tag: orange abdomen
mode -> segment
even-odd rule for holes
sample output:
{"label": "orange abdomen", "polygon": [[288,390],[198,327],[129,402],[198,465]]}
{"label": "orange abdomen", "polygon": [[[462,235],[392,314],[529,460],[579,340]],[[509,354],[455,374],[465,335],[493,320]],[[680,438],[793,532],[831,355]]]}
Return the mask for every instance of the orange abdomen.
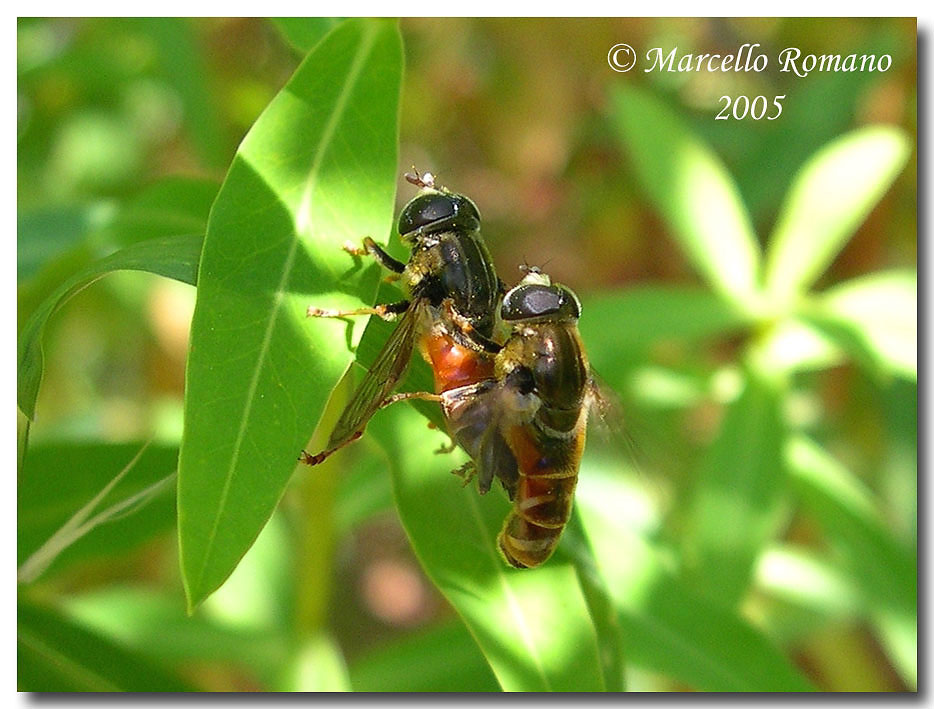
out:
{"label": "orange abdomen", "polygon": [[435,392],[439,393],[493,377],[494,373],[494,359],[492,355],[460,345],[448,334],[430,334],[423,337],[420,342],[420,348],[424,357],[431,367],[434,375]]}
{"label": "orange abdomen", "polygon": [[508,563],[516,568],[531,568],[541,565],[550,557],[556,547],[561,534],[570,517],[586,429],[580,425],[575,434],[566,440],[541,441],[530,426],[516,426],[509,431],[508,440],[510,448],[516,456],[519,472],[519,479],[512,512],[507,518],[498,539],[500,550]]}

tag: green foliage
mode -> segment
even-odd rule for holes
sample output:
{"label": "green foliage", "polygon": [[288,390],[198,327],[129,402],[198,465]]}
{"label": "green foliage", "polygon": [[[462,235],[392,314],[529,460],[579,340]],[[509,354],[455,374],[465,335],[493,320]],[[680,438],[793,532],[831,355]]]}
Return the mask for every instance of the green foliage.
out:
{"label": "green foliage", "polygon": [[185,425],[179,464],[179,530],[182,571],[190,607],[194,608],[229,575],[271,515],[296,464],[297,454],[308,442],[332,388],[348,363],[348,353],[330,346],[341,323],[308,322],[304,314],[311,299],[332,299],[346,307],[373,297],[376,269],[349,269],[339,244],[363,235],[389,233],[395,182],[398,100],[402,58],[398,32],[392,25],[355,21],[342,24],[309,55],[243,141],[214,204],[202,255],[187,374]]}
{"label": "green foliage", "polygon": [[[52,133],[44,113],[29,122],[21,138],[21,182],[26,188],[18,219],[20,471],[18,485],[18,687],[28,691],[173,691],[223,689],[290,691],[614,691],[650,688],[756,692],[841,689],[838,658],[856,658],[863,646],[821,639],[842,623],[861,629],[907,689],[917,685],[917,535],[916,506],[917,276],[902,264],[835,272],[836,259],[904,172],[912,140],[891,125],[851,126],[837,111],[817,130],[836,137],[793,169],[784,161],[774,172],[791,178],[766,241],[755,234],[776,176],[734,171],[719,140],[693,124],[689,111],[632,82],[614,84],[598,140],[612,135],[624,157],[613,169],[643,189],[635,202],[648,202],[696,281],[649,278],[634,286],[572,284],[583,296],[581,331],[595,370],[620,396],[637,453],[636,467],[594,428],[581,469],[575,511],[554,557],[539,569],[519,571],[503,565],[494,543],[510,504],[498,487],[482,498],[448,472],[465,461],[464,453],[435,454],[446,441],[437,405],[390,406],[372,419],[365,436],[315,469],[295,468],[299,451],[320,448],[360,372],[372,362],[393,324],[305,318],[307,306],[350,308],[399,298],[376,266],[339,249],[367,234],[405,258],[391,225],[400,161],[400,111],[423,129],[444,86],[420,92],[418,105],[406,107],[399,93],[426,87],[422,56],[404,82],[401,31],[392,21],[283,18],[263,25],[262,43],[276,42],[292,75],[253,117],[239,147],[216,125],[254,104],[227,107],[203,72],[199,26],[180,20],[90,22],[82,49],[63,62],[87,92],[62,123],[67,169],[48,180],[42,146]],[[116,271],[146,272],[197,289],[187,351],[148,385],[157,391],[185,369],[184,405],[146,419],[141,430],[161,432],[147,445],[118,427],[73,440],[73,423],[43,424],[55,410],[57,352],[88,357],[83,338],[66,339],[73,320],[93,310],[142,312],[138,295]],[[156,176],[124,196],[145,162],[135,124],[108,110],[117,84],[170,85],[186,117],[179,123],[208,179]],[[54,24],[25,20],[18,25],[21,88],[37,107],[56,68]],[[359,596],[398,607],[422,588],[422,628],[390,631],[354,606]],[[633,220],[614,206],[632,195],[601,192],[592,184],[582,192],[606,209],[615,232]],[[133,40],[138,64],[109,61],[105,30]],[[400,389],[430,390],[431,372],[416,356]],[[797,145],[778,127],[772,137],[729,127],[760,147]],[[136,378],[127,364],[108,368],[106,386],[122,391]],[[594,272],[626,250],[621,236],[590,261]],[[391,536],[372,532],[400,522],[406,550],[393,556]],[[76,147],[82,134],[104,138],[96,157]],[[159,328],[137,318],[144,339],[167,345]],[[850,383],[832,407],[823,400],[836,378]],[[134,417],[127,402],[107,415],[119,423]],[[514,274],[493,249],[503,279]],[[162,428],[160,415],[183,423]]]}

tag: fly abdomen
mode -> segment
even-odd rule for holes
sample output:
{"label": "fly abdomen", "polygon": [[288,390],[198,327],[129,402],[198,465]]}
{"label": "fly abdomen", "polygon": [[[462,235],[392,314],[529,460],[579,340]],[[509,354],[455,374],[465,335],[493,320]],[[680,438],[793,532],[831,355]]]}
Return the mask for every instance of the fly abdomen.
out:
{"label": "fly abdomen", "polygon": [[498,539],[500,551],[507,563],[516,568],[534,568],[545,562],[552,554],[557,545],[562,529],[555,529],[533,524],[514,513],[508,516]]}
{"label": "fly abdomen", "polygon": [[546,446],[526,428],[512,431],[510,442],[519,454],[519,479],[512,511],[507,518],[498,538],[499,548],[508,564],[518,568],[531,568],[541,565],[550,557],[557,545],[561,534],[570,517],[578,473],[578,465],[584,442],[585,428],[580,427],[573,436],[561,442],[551,441]]}

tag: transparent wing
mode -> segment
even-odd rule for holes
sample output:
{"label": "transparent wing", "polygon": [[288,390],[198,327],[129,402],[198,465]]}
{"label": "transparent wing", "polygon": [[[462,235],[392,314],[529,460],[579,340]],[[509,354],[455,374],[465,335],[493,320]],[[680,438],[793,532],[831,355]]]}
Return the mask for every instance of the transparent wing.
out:
{"label": "transparent wing", "polygon": [[327,444],[327,449],[332,450],[359,436],[372,416],[380,407],[381,402],[393,391],[401,379],[411,359],[417,324],[421,316],[422,301],[415,301],[403,314],[398,324],[382,348],[338,420]]}
{"label": "transparent wing", "polygon": [[515,494],[518,477],[518,469],[515,457],[503,437],[501,428],[503,407],[501,402],[504,394],[503,384],[494,379],[487,379],[472,385],[468,385],[446,391],[441,395],[444,412],[448,422],[450,432],[454,439],[472,458],[477,474],[479,492],[484,495],[490,488],[494,478],[498,478],[512,500]]}
{"label": "transparent wing", "polygon": [[591,368],[588,397],[590,427],[604,445],[606,445],[624,460],[638,469],[642,468],[643,453],[624,418],[623,409],[619,396],[602,377]]}

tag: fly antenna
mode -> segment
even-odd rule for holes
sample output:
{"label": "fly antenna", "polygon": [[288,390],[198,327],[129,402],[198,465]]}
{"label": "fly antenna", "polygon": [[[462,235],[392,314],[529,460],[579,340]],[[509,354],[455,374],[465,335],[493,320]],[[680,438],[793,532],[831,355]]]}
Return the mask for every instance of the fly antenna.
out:
{"label": "fly antenna", "polygon": [[420,174],[413,164],[411,172],[407,172],[403,175],[409,183],[422,188],[433,189],[435,186],[435,177],[432,172],[427,172]]}

